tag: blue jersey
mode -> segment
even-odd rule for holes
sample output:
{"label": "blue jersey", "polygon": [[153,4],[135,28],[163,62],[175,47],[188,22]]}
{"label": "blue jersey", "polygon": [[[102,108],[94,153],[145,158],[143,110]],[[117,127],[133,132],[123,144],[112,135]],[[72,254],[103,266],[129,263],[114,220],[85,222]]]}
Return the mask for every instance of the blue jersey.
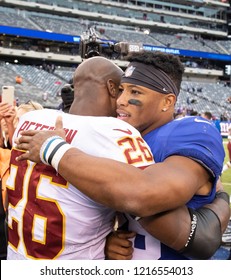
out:
{"label": "blue jersey", "polygon": [[[216,188],[216,183],[221,173],[225,154],[222,142],[222,137],[214,124],[203,118],[197,116],[195,117],[187,117],[179,119],[176,119],[150,132],[143,137],[150,147],[156,163],[163,161],[170,156],[175,155],[189,157],[204,166],[211,174],[214,179],[211,192],[207,195],[194,195],[192,199],[187,204],[188,207],[196,209],[201,207],[206,204],[212,202],[215,196]],[[185,259],[185,257],[161,243],[161,255],[160,259]]]}

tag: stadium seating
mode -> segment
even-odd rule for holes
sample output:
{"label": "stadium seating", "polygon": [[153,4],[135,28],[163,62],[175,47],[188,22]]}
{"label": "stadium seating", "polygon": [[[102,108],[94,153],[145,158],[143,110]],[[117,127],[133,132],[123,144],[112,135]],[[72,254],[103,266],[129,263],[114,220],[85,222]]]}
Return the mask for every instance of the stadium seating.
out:
{"label": "stadium seating", "polygon": [[[221,13],[217,13],[214,7],[202,7],[195,0],[195,5],[199,5],[197,9],[193,9],[189,5],[185,7],[173,4],[170,8],[167,4],[161,5],[154,4],[151,6],[144,1],[143,5],[134,4],[134,1],[105,1],[108,5],[94,1],[72,1],[52,0],[45,1],[41,0],[36,2],[38,7],[46,7],[46,13],[38,9],[31,10],[25,6],[14,9],[5,5],[0,7],[0,25],[16,27],[79,36],[85,32],[89,27],[94,27],[100,39],[111,40],[116,42],[125,41],[132,43],[142,42],[145,45],[168,48],[187,50],[191,50],[208,53],[231,54],[230,42],[225,38],[213,37],[213,39],[204,38],[199,34],[187,33],[180,30],[172,30],[170,25],[169,29],[161,30],[157,28],[151,29],[147,28],[142,24],[139,26],[133,24],[133,19],[150,22],[159,22],[179,25],[179,27],[185,25],[197,28],[198,26],[212,30],[224,29],[224,18],[220,18]],[[15,77],[18,73],[23,77],[23,81],[22,85],[16,85],[16,94],[21,102],[25,102],[29,97],[42,103],[46,106],[58,106],[60,102],[59,92],[62,86],[72,77],[74,70],[73,66],[61,69],[57,66],[55,72],[51,73],[37,66],[1,63],[1,67],[3,75],[0,78],[0,84],[3,85],[9,83],[15,82]],[[224,87],[223,83],[218,84],[218,78],[204,82],[185,79],[182,84],[181,94],[177,102],[177,108],[187,107],[200,113],[206,110],[211,111],[215,116],[219,116],[225,112],[231,115],[230,104],[226,102],[230,94],[230,87]],[[40,45],[30,45],[29,48],[37,52],[45,51],[76,55],[76,51],[72,53],[73,48],[65,49],[58,46],[56,48],[51,44],[42,49]],[[205,60],[193,62],[193,57],[191,62],[184,58],[185,64],[190,63],[190,67],[201,67],[219,69],[219,66]],[[9,39],[1,41],[3,48],[10,48],[27,49],[29,45],[23,44],[18,44]],[[70,14],[83,10],[89,14],[89,18],[85,16],[81,17]],[[123,23],[113,19],[114,15],[123,18],[128,18],[127,22]],[[48,100],[44,103],[42,96],[44,92],[48,92]],[[113,20],[103,20],[102,15],[110,15]],[[204,89],[201,91],[188,91],[189,88],[200,88]],[[60,7],[64,7],[63,12],[55,13],[54,11]],[[224,9],[219,1],[217,4],[220,10]],[[90,16],[92,14],[98,15],[98,20]],[[150,10],[155,9],[155,14]],[[17,1],[19,6],[21,1]],[[200,24],[196,21],[197,17]],[[28,87],[29,90],[24,90]]]}

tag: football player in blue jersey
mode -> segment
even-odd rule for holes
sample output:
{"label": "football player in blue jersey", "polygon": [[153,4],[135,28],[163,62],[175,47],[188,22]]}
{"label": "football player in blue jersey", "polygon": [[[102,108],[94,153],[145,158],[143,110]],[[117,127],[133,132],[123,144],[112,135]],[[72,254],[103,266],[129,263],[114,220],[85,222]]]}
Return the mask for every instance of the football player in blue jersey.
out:
{"label": "football player in blue jersey", "polygon": [[[152,150],[156,164],[150,166],[143,170],[107,159],[92,157],[75,148],[70,146],[64,154],[59,154],[59,147],[54,147],[54,151],[49,152],[52,158],[49,162],[55,162],[58,172],[81,191],[95,200],[107,206],[132,215],[126,215],[129,230],[139,229],[137,225],[141,225],[149,233],[162,241],[164,243],[156,242],[153,247],[148,247],[146,236],[137,235],[134,241],[134,249],[137,253],[137,258],[142,258],[141,250],[156,251],[155,259],[184,259],[188,256],[195,258],[207,258],[219,247],[222,233],[226,228],[230,214],[228,200],[225,192],[220,193],[216,199],[216,187],[222,168],[224,157],[224,151],[220,134],[211,123],[200,117],[189,117],[173,120],[174,108],[180,90],[180,86],[184,69],[178,57],[164,53],[143,52],[129,56],[130,63],[122,78],[120,95],[117,101],[118,107],[117,111],[118,117],[136,127],[150,146]],[[158,236],[156,220],[171,209],[178,209],[187,203],[192,222],[187,236],[182,247],[182,236],[181,232],[166,234],[166,237]],[[64,137],[61,121],[57,120],[57,131],[37,133],[31,140],[32,132],[25,132],[19,140],[18,148],[29,149],[29,152],[22,155],[19,159],[29,159],[40,162],[38,150],[46,138],[52,135],[59,135]],[[169,225],[162,221],[159,226],[167,230]],[[203,253],[202,250],[206,245],[212,249]],[[222,204],[218,208],[216,204],[210,204],[215,200]],[[47,145],[43,145],[42,149],[47,149],[50,143],[46,141]],[[177,229],[179,220],[175,219],[174,223]],[[163,244],[169,244],[174,250]],[[134,215],[141,218],[134,219]],[[124,133],[129,135],[129,130]],[[79,166],[75,170],[73,166]]]}
{"label": "football player in blue jersey", "polygon": [[[160,173],[156,179],[163,188],[163,194],[166,190],[165,199],[159,200],[159,204],[168,203],[175,207],[181,199],[185,199],[193,220],[194,210],[199,208],[213,201],[216,190],[216,183],[219,178],[224,159],[224,154],[221,136],[210,122],[205,119],[198,117],[189,117],[173,120],[175,105],[179,93],[182,76],[184,70],[180,60],[173,56],[162,53],[145,52],[142,54],[132,53],[128,58],[130,62],[121,81],[121,92],[117,102],[117,108],[118,118],[123,120],[134,126],[141,132],[143,137],[150,147],[156,163],[162,163],[158,165]],[[171,259],[182,258],[182,255],[161,244],[161,248],[160,259]],[[151,226],[150,218],[145,218],[139,222],[146,230],[155,235],[155,227]],[[187,246],[179,252],[187,255]],[[128,219],[130,224],[135,222]],[[151,177],[155,174],[154,168]],[[129,229],[134,228],[129,225]]]}

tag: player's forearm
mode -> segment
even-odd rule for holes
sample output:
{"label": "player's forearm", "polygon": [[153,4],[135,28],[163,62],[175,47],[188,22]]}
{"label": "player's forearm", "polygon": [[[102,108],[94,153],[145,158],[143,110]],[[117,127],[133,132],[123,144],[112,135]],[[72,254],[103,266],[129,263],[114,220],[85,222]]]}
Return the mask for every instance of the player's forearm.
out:
{"label": "player's forearm", "polygon": [[[178,185],[175,181],[166,179],[162,164],[156,164],[145,169],[141,170],[133,166],[120,162],[109,159],[94,157],[86,154],[75,148],[72,148],[64,154],[59,162],[58,171],[66,180],[78,188],[82,192],[94,200],[102,204],[122,212],[126,212],[138,216],[143,217],[153,215],[183,205],[188,201],[192,194],[186,191],[186,187],[192,189],[191,185],[185,182],[183,185],[184,191],[170,192],[175,183]],[[176,171],[170,171],[171,167],[166,169],[170,179]],[[186,176],[187,182],[189,177]]]}
{"label": "player's forearm", "polygon": [[76,187],[82,192],[94,200],[104,205],[123,212],[128,212],[137,215],[145,212],[144,200],[145,198],[145,190],[140,187],[138,183],[144,181],[141,179],[143,176],[142,171],[132,166],[103,158],[90,156],[75,148],[74,148],[67,151],[60,160],[58,167],[58,172],[69,182]]}
{"label": "player's forearm", "polygon": [[165,212],[152,216],[140,219],[139,222],[144,229],[148,232],[154,237],[159,240],[166,245],[173,249],[178,251],[183,248],[187,241],[190,233],[191,225],[191,219],[188,210],[186,206],[181,207],[170,211]]}

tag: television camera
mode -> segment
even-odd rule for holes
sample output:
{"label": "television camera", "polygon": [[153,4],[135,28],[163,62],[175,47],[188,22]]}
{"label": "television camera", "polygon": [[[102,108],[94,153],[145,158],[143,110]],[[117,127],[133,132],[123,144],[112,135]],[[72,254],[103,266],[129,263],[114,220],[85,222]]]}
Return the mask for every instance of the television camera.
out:
{"label": "television camera", "polygon": [[102,40],[99,38],[94,28],[89,28],[89,30],[88,30],[81,35],[80,48],[80,54],[83,60],[94,56],[103,56],[108,55],[112,56],[113,52],[115,54],[121,58],[131,52],[139,52],[144,49],[143,48],[143,44],[141,43],[115,42],[112,41]]}

